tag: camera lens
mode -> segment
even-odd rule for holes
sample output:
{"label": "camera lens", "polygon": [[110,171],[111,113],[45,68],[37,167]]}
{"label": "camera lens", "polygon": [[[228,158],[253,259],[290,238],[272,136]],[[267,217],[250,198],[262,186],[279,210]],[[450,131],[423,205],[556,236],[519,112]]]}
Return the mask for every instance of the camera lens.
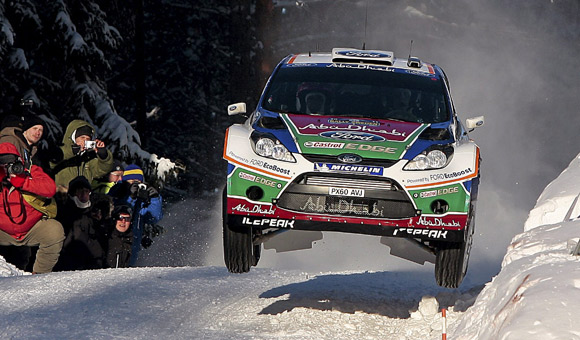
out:
{"label": "camera lens", "polygon": [[8,174],[11,175],[11,174],[18,175],[24,173],[24,166],[22,163],[18,162],[19,163],[14,163],[8,164],[6,169]]}

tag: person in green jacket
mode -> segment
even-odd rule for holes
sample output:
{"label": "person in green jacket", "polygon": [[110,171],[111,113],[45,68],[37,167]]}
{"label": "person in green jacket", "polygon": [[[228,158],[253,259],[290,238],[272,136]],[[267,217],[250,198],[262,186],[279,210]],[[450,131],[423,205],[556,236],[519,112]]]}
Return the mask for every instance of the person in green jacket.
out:
{"label": "person in green jacket", "polygon": [[79,176],[84,176],[90,183],[94,178],[98,178],[108,174],[113,165],[113,157],[111,152],[105,148],[105,144],[102,140],[95,139],[95,128],[87,122],[82,120],[73,120],[69,124],[63,137],[63,144],[61,147],[63,154],[63,160],[56,164],[51,164],[52,171],[57,187],[57,192],[62,195],[68,191],[68,183],[73,179]]}

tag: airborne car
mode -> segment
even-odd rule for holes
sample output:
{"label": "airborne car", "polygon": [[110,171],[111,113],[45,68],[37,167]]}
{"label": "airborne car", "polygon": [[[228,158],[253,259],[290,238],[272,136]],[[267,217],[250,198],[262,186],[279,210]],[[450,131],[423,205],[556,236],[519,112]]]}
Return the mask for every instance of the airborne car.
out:
{"label": "airborne car", "polygon": [[[327,231],[383,236],[381,242],[391,247],[391,253],[420,263],[435,262],[435,278],[439,285],[452,288],[459,286],[466,272],[474,228],[475,207],[480,176],[480,149],[468,136],[468,132],[484,124],[483,117],[469,118],[464,126],[458,118],[450,95],[447,77],[441,68],[414,58],[395,58],[392,52],[334,48],[331,53],[310,53],[289,55],[280,62],[273,72],[254,111],[247,114],[245,102],[228,106],[228,114],[248,117],[243,124],[235,124],[227,128],[223,156],[228,163],[227,182],[223,198],[224,259],[229,272],[246,272],[259,261],[262,243],[278,250],[308,248]],[[282,237],[288,229],[310,235],[306,247],[302,242]],[[421,256],[410,255],[420,249]]]}

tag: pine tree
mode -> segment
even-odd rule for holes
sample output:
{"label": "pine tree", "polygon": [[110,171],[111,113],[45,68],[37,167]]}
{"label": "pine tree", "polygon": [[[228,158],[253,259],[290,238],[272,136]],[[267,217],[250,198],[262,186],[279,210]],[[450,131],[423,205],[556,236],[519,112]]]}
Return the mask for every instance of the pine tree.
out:
{"label": "pine tree", "polygon": [[0,20],[2,27],[0,38],[0,60],[1,66],[0,79],[11,86],[2,86],[1,94],[5,99],[0,105],[0,109],[4,114],[17,112],[20,99],[31,99],[34,103],[34,111],[46,122],[48,129],[46,137],[49,143],[58,143],[66,124],[73,119],[82,119],[97,127],[98,137],[106,142],[109,149],[120,158],[128,161],[140,163],[151,171],[150,175],[163,179],[176,168],[174,163],[142,149],[140,137],[131,125],[116,110],[108,92],[106,80],[111,70],[109,55],[124,42],[119,31],[108,23],[106,14],[96,2],[88,0],[57,0],[48,2],[40,0],[0,1]]}

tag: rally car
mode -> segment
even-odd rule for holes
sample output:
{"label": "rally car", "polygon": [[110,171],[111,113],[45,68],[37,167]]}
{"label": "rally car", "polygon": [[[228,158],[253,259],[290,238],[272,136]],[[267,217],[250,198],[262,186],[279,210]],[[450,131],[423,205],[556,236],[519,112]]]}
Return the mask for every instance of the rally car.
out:
{"label": "rally car", "polygon": [[[223,194],[224,259],[229,272],[247,272],[259,262],[262,243],[274,242],[276,250],[307,248],[326,231],[332,231],[382,236],[381,242],[391,246],[391,253],[412,260],[411,249],[418,249],[426,255],[422,260],[434,262],[436,283],[445,287],[458,287],[466,272],[474,229],[475,206],[480,178],[480,149],[467,133],[484,124],[484,116],[467,119],[465,126],[458,118],[450,95],[447,77],[441,68],[414,57],[396,59],[392,52],[336,48],[330,53],[310,53],[289,55],[278,64],[269,79],[255,110],[247,113],[246,103],[228,105],[228,114],[246,116],[246,122],[230,126],[226,132],[223,157],[228,163],[226,187]],[[275,243],[287,230],[312,232],[306,246],[287,237]],[[391,240],[404,241],[403,248]]]}

